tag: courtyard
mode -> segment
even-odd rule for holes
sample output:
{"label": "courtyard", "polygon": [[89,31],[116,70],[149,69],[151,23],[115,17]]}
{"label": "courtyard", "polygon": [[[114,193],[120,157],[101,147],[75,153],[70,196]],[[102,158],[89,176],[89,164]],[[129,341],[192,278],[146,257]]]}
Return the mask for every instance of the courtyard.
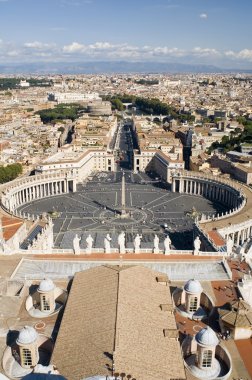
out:
{"label": "courtyard", "polygon": [[77,192],[65,194],[33,201],[22,206],[17,210],[34,215],[40,215],[44,212],[53,217],[55,246],[63,249],[71,249],[73,239],[76,234],[81,238],[80,246],[83,250],[86,246],[86,238],[90,233],[94,241],[93,247],[102,248],[105,235],[110,232],[111,239],[111,247],[117,247],[117,236],[123,230],[126,235],[126,245],[129,249],[133,247],[134,236],[138,233],[142,235],[141,248],[151,248],[155,234],[159,236],[161,250],[163,246],[163,240],[168,233],[174,249],[192,249],[194,237],[193,232],[194,220],[192,216],[192,208],[195,208],[197,215],[213,215],[218,212],[226,211],[222,205],[208,200],[200,196],[196,196],[171,192],[168,184],[161,181],[156,177],[150,177],[144,173],[135,174],[131,171],[125,171],[126,193],[126,208],[129,216],[120,219],[122,178],[123,171],[113,172],[101,172],[89,177],[86,181],[77,186]]}

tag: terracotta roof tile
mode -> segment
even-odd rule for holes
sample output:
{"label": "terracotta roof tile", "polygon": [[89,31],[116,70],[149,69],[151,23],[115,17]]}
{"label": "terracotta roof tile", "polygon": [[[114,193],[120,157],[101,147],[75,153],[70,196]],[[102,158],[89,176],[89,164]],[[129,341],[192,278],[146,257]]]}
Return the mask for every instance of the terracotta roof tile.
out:
{"label": "terracotta roof tile", "polygon": [[17,218],[13,217],[2,216],[1,220],[2,222],[3,232],[3,236],[6,241],[7,241],[14,235],[24,222],[21,220]]}
{"label": "terracotta roof tile", "polygon": [[157,282],[156,278],[160,274],[144,267],[132,267],[102,266],[78,273],[75,276],[57,339],[51,362],[56,365],[62,375],[72,380],[77,380],[96,375],[109,375],[113,364],[115,372],[128,374],[139,380],[155,380],[176,378],[185,379],[185,372],[179,343],[176,338],[177,334],[176,322],[173,313],[161,310],[160,304],[172,304],[169,287]]}

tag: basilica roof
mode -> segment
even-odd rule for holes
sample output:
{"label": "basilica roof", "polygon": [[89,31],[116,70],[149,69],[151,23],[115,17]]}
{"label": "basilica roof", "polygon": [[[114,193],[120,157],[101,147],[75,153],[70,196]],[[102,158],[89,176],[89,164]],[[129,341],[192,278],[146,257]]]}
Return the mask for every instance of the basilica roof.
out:
{"label": "basilica roof", "polygon": [[112,365],[114,375],[122,373],[138,380],[155,380],[175,378],[185,379],[184,366],[179,342],[175,333],[176,325],[174,315],[170,310],[162,309],[162,305],[172,303],[169,287],[166,283],[157,281],[161,274],[144,267],[102,266],[80,272],[75,275],[55,346],[51,361],[65,377],[74,380],[107,376],[111,376]]}

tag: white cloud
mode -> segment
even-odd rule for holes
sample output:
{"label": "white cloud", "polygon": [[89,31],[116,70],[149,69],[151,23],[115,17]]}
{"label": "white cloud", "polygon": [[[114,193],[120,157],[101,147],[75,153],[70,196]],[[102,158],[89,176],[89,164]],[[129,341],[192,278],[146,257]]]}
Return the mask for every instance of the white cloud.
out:
{"label": "white cloud", "polygon": [[56,46],[54,45],[56,44],[53,44],[43,43],[38,41],[34,41],[32,42],[28,42],[24,43],[24,47],[26,48],[33,49],[41,50],[46,49],[50,49]]}
{"label": "white cloud", "polygon": [[202,19],[207,19],[208,18],[208,14],[206,13],[202,13],[198,16]]}
{"label": "white cloud", "polygon": [[108,41],[99,41],[88,44],[77,41],[61,46],[51,42],[47,43],[39,41],[30,41],[24,42],[21,46],[8,41],[0,40],[0,58],[2,62],[14,62],[37,61],[42,58],[45,61],[66,61],[97,60],[153,61],[162,62],[196,63],[209,64],[231,67],[250,67],[252,60],[252,49],[244,49],[239,51],[231,50],[220,50],[213,47],[201,47],[197,46],[190,49],[182,49],[177,47],[144,45],[142,46],[125,43],[112,43]]}
{"label": "white cloud", "polygon": [[192,51],[191,53],[198,56],[214,56],[222,54],[217,50],[212,48],[207,48],[195,47]]}
{"label": "white cloud", "polygon": [[107,42],[97,42],[94,44],[88,45],[87,49],[88,48],[95,50],[97,49],[98,50],[107,50],[111,49],[115,47],[115,45],[113,45]]}
{"label": "white cloud", "polygon": [[91,4],[94,2],[91,0],[60,0],[61,5],[66,6],[79,6],[84,5]]}
{"label": "white cloud", "polygon": [[112,44],[108,42],[95,42],[97,43],[87,45],[81,44],[77,42],[73,42],[73,43],[69,45],[65,45],[63,48],[63,52],[69,54],[79,53],[82,54],[87,54],[92,56],[96,55],[100,55],[102,56],[108,54],[109,54],[110,58],[114,54],[115,56],[119,56],[120,54],[125,57],[127,52],[131,55],[131,52],[140,50],[137,46],[133,46],[126,44]]}
{"label": "white cloud", "polygon": [[168,55],[177,56],[182,56],[186,53],[184,51],[177,48],[159,47],[153,47],[146,45],[142,47],[130,45],[126,43],[122,44],[112,44],[108,42],[97,42],[93,44],[86,45],[74,42],[71,44],[63,47],[63,52],[69,54],[84,54],[92,56],[98,56],[102,57],[107,56],[110,58],[138,58],[140,59],[145,58],[149,58],[153,56],[170,56]]}
{"label": "white cloud", "polygon": [[246,49],[241,50],[238,54],[238,58],[246,59],[251,60],[252,60],[252,50]]}
{"label": "white cloud", "polygon": [[54,44],[49,44],[37,41],[32,41],[34,42],[25,42],[24,44],[24,48],[34,50],[54,50],[56,49],[56,45]]}
{"label": "white cloud", "polygon": [[224,54],[228,57],[235,60],[245,60],[249,62],[252,62],[252,50],[248,49],[244,49],[242,50],[237,52],[230,50],[225,52]]}
{"label": "white cloud", "polygon": [[81,53],[85,51],[85,45],[83,45],[79,43],[75,42],[72,43],[72,44],[64,46],[63,48],[63,52],[68,53]]}
{"label": "white cloud", "polygon": [[7,56],[11,57],[15,57],[19,56],[20,52],[21,51],[15,50],[11,50],[7,52]]}
{"label": "white cloud", "polygon": [[159,59],[169,59],[184,58],[188,57],[195,60],[196,59],[206,59],[215,60],[228,58],[240,60],[245,60],[250,61],[252,58],[252,50],[246,49],[236,53],[232,51],[221,51],[214,48],[203,47],[198,47],[188,50],[180,49],[176,47],[171,48],[167,46],[158,46],[154,47],[149,45],[140,46],[136,46],[125,43],[121,44],[112,44],[108,42],[96,42],[92,44],[82,44],[78,42],[74,42],[70,44],[62,47],[62,52],[70,57],[81,57],[103,59],[137,59],[142,60]]}
{"label": "white cloud", "polygon": [[48,52],[37,52],[33,54],[35,55],[33,56],[39,57],[43,57],[43,58],[47,57],[51,57],[54,55],[52,53]]}
{"label": "white cloud", "polygon": [[184,50],[176,48],[169,48],[165,46],[164,47],[160,47],[150,48],[149,51],[152,55],[160,55],[168,56],[181,57],[187,54],[186,53]]}

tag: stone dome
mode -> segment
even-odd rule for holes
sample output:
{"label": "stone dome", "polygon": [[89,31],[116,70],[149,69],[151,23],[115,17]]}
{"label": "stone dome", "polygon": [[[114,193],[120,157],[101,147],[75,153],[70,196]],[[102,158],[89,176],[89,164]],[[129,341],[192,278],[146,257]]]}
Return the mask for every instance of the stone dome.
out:
{"label": "stone dome", "polygon": [[190,279],[189,282],[188,280],[184,286],[184,290],[189,293],[196,294],[198,294],[202,292],[203,290],[201,285],[199,281],[194,279]]}
{"label": "stone dome", "polygon": [[39,285],[38,290],[40,292],[47,292],[52,291],[55,287],[55,286],[52,280],[50,279],[45,279],[41,281]]}
{"label": "stone dome", "polygon": [[208,326],[208,327],[202,329],[196,334],[195,338],[198,344],[204,346],[209,346],[214,347],[218,345],[219,343],[219,341],[214,331]]}
{"label": "stone dome", "polygon": [[19,333],[18,339],[17,340],[17,344],[24,345],[31,344],[35,342],[37,340],[38,336],[37,332],[36,331],[33,327],[29,326],[25,326]]}

